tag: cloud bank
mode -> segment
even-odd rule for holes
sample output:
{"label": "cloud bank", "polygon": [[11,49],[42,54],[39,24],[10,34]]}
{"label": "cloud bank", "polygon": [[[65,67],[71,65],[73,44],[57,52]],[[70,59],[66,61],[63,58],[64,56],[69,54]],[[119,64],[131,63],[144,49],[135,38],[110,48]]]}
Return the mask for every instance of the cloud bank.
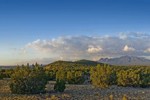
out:
{"label": "cloud bank", "polygon": [[125,55],[140,56],[144,56],[149,57],[150,55],[150,35],[143,33],[136,33],[133,32],[129,33],[121,33],[117,36],[100,36],[96,37],[92,36],[73,36],[67,37],[67,36],[55,38],[56,39],[42,40],[38,39],[29,43],[24,47],[29,51],[28,49],[29,49],[41,58],[56,58],[56,60],[73,60],[84,59],[97,60],[102,57],[115,57]]}

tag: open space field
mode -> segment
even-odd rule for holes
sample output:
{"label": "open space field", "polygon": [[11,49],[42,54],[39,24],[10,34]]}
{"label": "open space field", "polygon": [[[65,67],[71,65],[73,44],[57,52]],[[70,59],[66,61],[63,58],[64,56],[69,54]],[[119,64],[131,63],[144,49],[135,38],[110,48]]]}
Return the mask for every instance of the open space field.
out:
{"label": "open space field", "polygon": [[15,94],[11,94],[8,84],[9,84],[9,80],[0,80],[0,100],[109,100],[110,95],[113,95],[114,100],[122,100],[123,95],[125,95],[127,96],[129,100],[150,100],[150,88],[140,88],[126,87],[122,87],[112,86],[106,89],[101,89],[95,88],[91,85],[68,85],[67,83],[66,88],[66,90],[62,93],[58,93],[54,92],[53,88],[54,82],[55,81],[51,81],[47,84],[46,91],[47,89],[47,93],[43,94],[27,95]]}

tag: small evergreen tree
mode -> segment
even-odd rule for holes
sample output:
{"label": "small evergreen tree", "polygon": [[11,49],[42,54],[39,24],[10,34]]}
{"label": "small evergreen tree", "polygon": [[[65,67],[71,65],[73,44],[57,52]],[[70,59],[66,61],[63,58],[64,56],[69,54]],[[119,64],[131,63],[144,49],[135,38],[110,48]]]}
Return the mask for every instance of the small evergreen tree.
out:
{"label": "small evergreen tree", "polygon": [[57,92],[64,92],[65,88],[66,88],[65,84],[65,80],[56,80],[56,82],[54,86],[54,90]]}
{"label": "small evergreen tree", "polygon": [[146,70],[144,70],[144,71],[140,73],[140,82],[139,83],[140,87],[144,87],[142,88],[146,87],[150,87],[150,72],[149,72]]}

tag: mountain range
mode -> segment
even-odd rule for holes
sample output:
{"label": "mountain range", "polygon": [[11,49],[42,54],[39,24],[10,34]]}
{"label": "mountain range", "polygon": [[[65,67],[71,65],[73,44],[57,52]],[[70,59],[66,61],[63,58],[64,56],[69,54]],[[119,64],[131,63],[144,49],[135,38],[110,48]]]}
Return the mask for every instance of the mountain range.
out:
{"label": "mountain range", "polygon": [[129,56],[120,56],[122,57],[112,58],[102,58],[99,60],[98,61],[98,62],[103,63],[114,65],[121,65],[125,66],[129,65],[127,66],[132,65],[137,65],[150,66],[150,60],[143,57]]}
{"label": "mountain range", "polygon": [[[47,65],[44,66],[49,67],[58,67],[59,69],[60,65],[62,67],[72,67],[87,66],[96,66],[98,64],[102,65],[107,64],[113,65],[124,66],[138,65],[142,66],[140,65],[145,66],[150,66],[150,60],[143,57],[129,56],[120,56],[122,57],[112,58],[102,58],[97,61],[93,61],[84,59],[76,61],[56,61],[51,63]],[[15,66],[0,66],[0,69],[8,69],[15,68]]]}

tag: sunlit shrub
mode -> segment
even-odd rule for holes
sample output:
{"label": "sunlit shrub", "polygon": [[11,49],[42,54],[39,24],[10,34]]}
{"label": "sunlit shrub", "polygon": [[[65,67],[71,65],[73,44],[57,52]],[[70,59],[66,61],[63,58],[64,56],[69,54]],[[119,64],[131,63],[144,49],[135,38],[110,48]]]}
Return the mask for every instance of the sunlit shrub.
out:
{"label": "sunlit shrub", "polygon": [[85,80],[83,75],[82,71],[68,71],[67,74],[67,80],[68,84],[80,84],[84,83]]}
{"label": "sunlit shrub", "polygon": [[21,68],[17,67],[14,71],[14,72],[11,76],[10,88],[12,93],[21,94],[30,94],[41,93],[45,91],[45,86],[47,83],[47,77],[45,73],[45,72],[42,67],[36,66],[32,68],[32,69],[27,66]]}
{"label": "sunlit shrub", "polygon": [[56,72],[56,80],[66,80],[66,71],[64,70],[60,70]]}
{"label": "sunlit shrub", "polygon": [[102,66],[98,65],[96,68],[92,68],[90,74],[91,74],[90,77],[91,80],[93,85],[97,87],[104,88],[108,87],[110,84],[111,70],[112,69],[108,66]]}
{"label": "sunlit shrub", "polygon": [[150,86],[150,71],[149,73],[146,69],[140,68],[142,69],[135,69],[129,68],[131,69],[124,70],[120,70],[117,74],[117,84],[121,86],[126,86],[141,87],[146,87]]}

